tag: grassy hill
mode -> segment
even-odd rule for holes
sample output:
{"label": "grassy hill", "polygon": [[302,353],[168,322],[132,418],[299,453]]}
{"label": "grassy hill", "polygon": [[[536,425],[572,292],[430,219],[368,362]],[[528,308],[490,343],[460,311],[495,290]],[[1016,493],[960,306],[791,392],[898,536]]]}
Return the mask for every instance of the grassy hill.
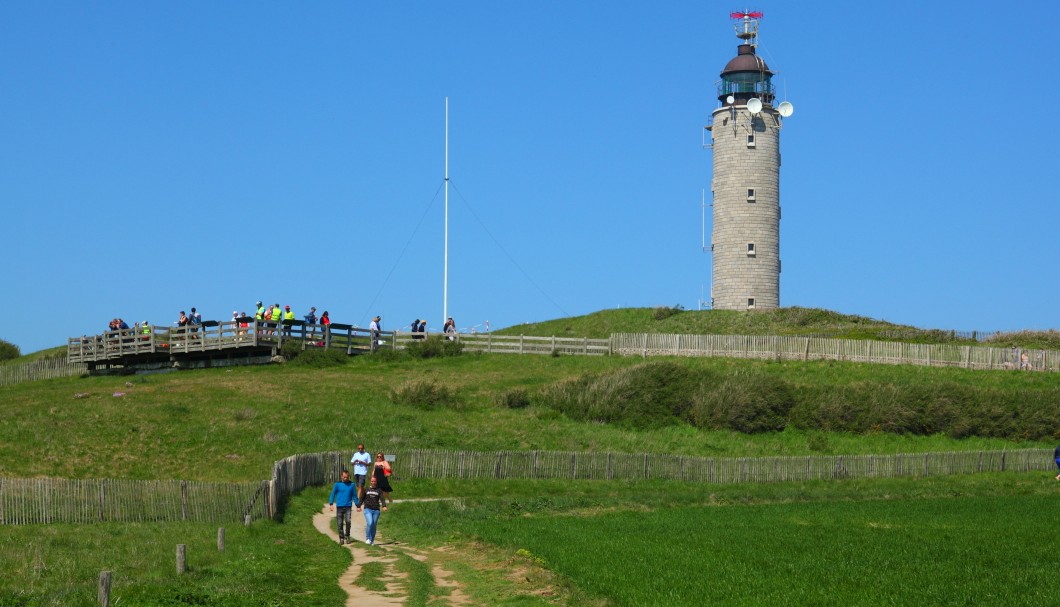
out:
{"label": "grassy hill", "polygon": [[[246,480],[267,478],[273,461],[294,453],[367,448],[542,449],[737,456],[918,452],[1053,446],[1060,414],[1060,375],[842,363],[660,358],[648,364],[636,357],[476,355],[423,359],[387,353],[352,358],[334,366],[299,363],[123,377],[71,378],[6,386],[0,395],[0,477],[37,477]],[[386,549],[411,568],[426,551],[456,573],[478,605],[640,605],[668,596],[670,604],[694,604],[705,596],[739,605],[771,601],[831,605],[901,602],[1050,605],[1060,588],[1048,560],[1060,536],[1037,519],[1060,493],[1050,474],[999,474],[962,477],[720,486],[676,483],[422,480],[398,482],[396,497],[456,497],[451,501],[397,504],[382,520],[383,533],[403,543]],[[98,571],[115,569],[120,603],[172,605],[333,605],[340,599],[334,583],[350,556],[311,529],[307,521],[326,499],[326,487],[294,497],[283,520],[230,531],[230,548],[222,555],[211,548],[215,528],[191,524],[52,526],[0,527],[0,605],[92,605]],[[792,309],[766,314],[628,309],[511,328],[511,333],[598,336],[627,331],[769,333],[807,332],[850,337],[893,330],[894,325],[818,311]],[[654,403],[704,387],[708,413],[720,402],[751,407],[765,394],[779,395],[798,416],[781,431],[746,433],[694,424],[681,417],[642,426],[637,420],[584,418],[555,399],[579,389],[604,395],[605,401]],[[192,570],[181,578],[172,574],[175,543],[188,544]],[[949,424],[946,431],[893,431],[898,423]],[[1037,424],[1034,436],[1020,437],[1016,422]],[[868,427],[865,431],[839,431],[821,422]],[[422,565],[423,584],[433,588],[428,565]],[[983,425],[952,424],[977,418]]]}
{"label": "grassy hill", "polygon": [[808,335],[849,339],[868,339],[914,343],[938,343],[983,344],[1029,348],[1060,349],[1060,332],[1052,331],[1007,333],[978,336],[978,341],[967,335],[940,329],[925,329],[820,309],[792,307],[769,310],[739,311],[713,310],[693,311],[667,307],[604,310],[587,315],[512,326],[494,332],[503,335],[559,336],[603,338],[618,332],[648,333],[747,335]]}

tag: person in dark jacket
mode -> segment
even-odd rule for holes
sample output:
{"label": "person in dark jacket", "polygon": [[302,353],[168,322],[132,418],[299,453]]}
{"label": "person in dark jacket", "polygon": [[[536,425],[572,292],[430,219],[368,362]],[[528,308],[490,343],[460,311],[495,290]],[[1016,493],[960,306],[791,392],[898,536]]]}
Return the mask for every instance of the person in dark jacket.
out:
{"label": "person in dark jacket", "polygon": [[369,487],[364,490],[361,502],[357,509],[359,512],[363,510],[366,523],[365,540],[367,544],[374,545],[375,541],[377,526],[381,511],[387,511],[387,501],[385,495],[377,485],[376,477],[371,477]]}

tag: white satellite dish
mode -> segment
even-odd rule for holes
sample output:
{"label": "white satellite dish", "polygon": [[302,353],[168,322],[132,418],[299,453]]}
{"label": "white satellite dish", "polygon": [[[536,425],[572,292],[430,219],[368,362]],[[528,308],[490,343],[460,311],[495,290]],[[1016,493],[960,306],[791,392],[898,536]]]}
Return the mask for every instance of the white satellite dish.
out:
{"label": "white satellite dish", "polygon": [[747,101],[746,106],[748,110],[752,114],[757,114],[762,111],[763,106],[762,101],[757,98],[752,98]]}
{"label": "white satellite dish", "polygon": [[727,104],[731,105],[732,104],[735,102],[735,97],[731,95],[728,95],[726,99]]}
{"label": "white satellite dish", "polygon": [[793,104],[787,101],[782,101],[778,106],[777,110],[780,115],[785,118],[790,117],[793,113],[794,109]]}

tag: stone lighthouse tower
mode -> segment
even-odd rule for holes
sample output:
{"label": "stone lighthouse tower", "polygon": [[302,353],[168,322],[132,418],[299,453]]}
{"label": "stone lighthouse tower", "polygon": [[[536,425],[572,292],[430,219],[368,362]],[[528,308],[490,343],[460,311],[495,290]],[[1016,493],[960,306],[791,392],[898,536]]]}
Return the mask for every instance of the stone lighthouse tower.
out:
{"label": "stone lighthouse tower", "polygon": [[780,226],[779,173],[781,162],[779,136],[783,118],[791,115],[793,107],[786,101],[774,107],[773,73],[756,52],[760,12],[731,13],[737,21],[736,32],[739,43],[736,56],[723,69],[717,91],[721,106],[713,112],[710,127],[713,155],[713,178],[711,184],[713,207],[713,229],[711,243],[713,276],[711,294],[712,308],[728,310],[771,309],[780,306]]}

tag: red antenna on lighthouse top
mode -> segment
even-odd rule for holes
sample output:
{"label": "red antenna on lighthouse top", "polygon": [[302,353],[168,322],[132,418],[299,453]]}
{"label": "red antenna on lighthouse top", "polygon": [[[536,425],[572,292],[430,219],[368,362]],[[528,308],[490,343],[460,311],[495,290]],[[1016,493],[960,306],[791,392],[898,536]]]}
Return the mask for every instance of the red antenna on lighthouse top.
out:
{"label": "red antenna on lighthouse top", "polygon": [[741,20],[740,22],[734,25],[737,37],[745,41],[752,46],[757,46],[758,24],[758,20],[764,17],[763,11],[745,11],[739,12],[730,12],[730,18]]}

